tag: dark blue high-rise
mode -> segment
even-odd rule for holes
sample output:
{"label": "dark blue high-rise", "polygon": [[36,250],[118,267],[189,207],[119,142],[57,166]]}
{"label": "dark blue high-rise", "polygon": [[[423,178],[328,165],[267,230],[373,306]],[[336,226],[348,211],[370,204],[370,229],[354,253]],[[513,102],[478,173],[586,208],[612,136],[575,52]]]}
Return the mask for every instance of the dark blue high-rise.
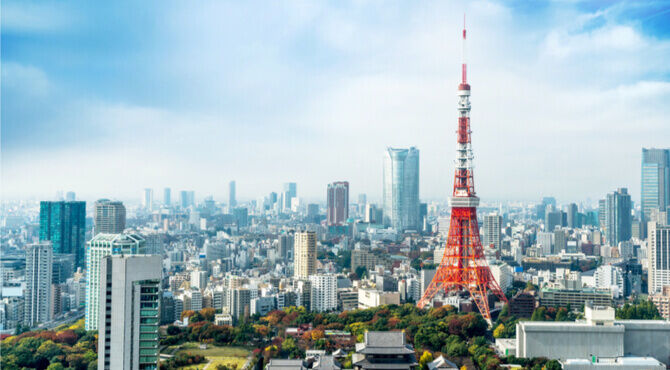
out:
{"label": "dark blue high-rise", "polygon": [[40,240],[49,240],[52,244],[54,254],[73,254],[75,257],[75,262],[76,266],[84,266],[85,250],[85,233],[86,203],[83,201],[42,201],[40,204]]}

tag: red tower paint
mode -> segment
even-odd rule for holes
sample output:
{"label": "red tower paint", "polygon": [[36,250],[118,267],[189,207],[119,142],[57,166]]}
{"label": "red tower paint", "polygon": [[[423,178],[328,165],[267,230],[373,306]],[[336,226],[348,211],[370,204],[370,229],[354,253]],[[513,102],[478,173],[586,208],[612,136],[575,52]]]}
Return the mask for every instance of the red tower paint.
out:
{"label": "red tower paint", "polygon": [[468,291],[483,317],[490,321],[491,318],[488,299],[489,293],[493,293],[502,301],[508,302],[506,298],[492,274],[486,262],[481,243],[476,211],[479,201],[474,189],[470,121],[470,86],[467,82],[465,55],[465,45],[466,33],[464,24],[463,35],[463,47],[462,82],[458,88],[459,101],[458,105],[459,115],[458,121],[457,140],[458,145],[453,194],[451,201],[452,210],[448,236],[444,254],[436,273],[417,305],[422,308],[430,304],[437,293],[443,291],[446,295],[452,292],[463,291]]}

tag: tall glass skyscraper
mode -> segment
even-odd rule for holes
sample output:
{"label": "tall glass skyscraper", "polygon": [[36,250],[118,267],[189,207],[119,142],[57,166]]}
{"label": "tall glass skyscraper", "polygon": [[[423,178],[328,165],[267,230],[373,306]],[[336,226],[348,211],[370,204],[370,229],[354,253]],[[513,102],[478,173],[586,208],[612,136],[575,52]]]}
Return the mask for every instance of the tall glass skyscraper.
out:
{"label": "tall glass skyscraper", "polygon": [[420,230],[419,203],[419,150],[414,147],[407,149],[398,149],[389,147],[385,153],[384,157],[383,178],[383,190],[384,224],[390,226],[399,231],[412,230]]}
{"label": "tall glass skyscraper", "polygon": [[641,176],[641,202],[643,227],[646,231],[646,222],[650,220],[649,216],[654,209],[658,209],[665,211],[670,204],[670,149],[649,149],[643,148],[642,153]]}
{"label": "tall glass skyscraper", "polygon": [[86,203],[83,201],[42,201],[40,204],[40,241],[51,241],[54,254],[75,254],[75,265],[83,267],[85,254],[85,231]]}
{"label": "tall glass skyscraper", "polygon": [[605,201],[605,210],[604,225],[601,225],[605,232],[607,243],[612,246],[617,246],[619,242],[630,240],[632,232],[631,198],[626,188],[620,188],[616,191],[607,195]]}

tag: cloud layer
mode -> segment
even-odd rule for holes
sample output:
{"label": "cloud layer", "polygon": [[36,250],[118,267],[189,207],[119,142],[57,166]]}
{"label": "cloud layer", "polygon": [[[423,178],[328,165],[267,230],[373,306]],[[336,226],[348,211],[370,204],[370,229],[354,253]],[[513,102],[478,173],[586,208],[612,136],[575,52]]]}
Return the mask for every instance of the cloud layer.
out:
{"label": "cloud layer", "polygon": [[614,3],[601,8],[570,2],[548,3],[539,8],[524,8],[524,2],[333,2],[257,2],[245,3],[117,3],[103,7],[80,3],[2,3],[2,167],[3,197],[51,196],[57,189],[74,190],[84,197],[138,198],[142,187],[189,189],[224,200],[228,180],[237,180],[239,197],[254,198],[279,189],[282,182],[297,181],[300,195],[315,200],[325,197],[325,184],[337,180],[349,180],[353,194],[366,193],[373,199],[380,195],[382,154],[386,146],[417,146],[421,152],[421,196],[425,199],[446,199],[452,184],[456,118],[455,91],[460,75],[462,13],[467,12],[469,78],[473,88],[472,126],[477,190],[483,200],[514,199],[530,200],[553,194],[561,201],[594,200],[617,187],[626,186],[639,199],[640,148],[670,146],[670,36],[668,12],[661,4]]}

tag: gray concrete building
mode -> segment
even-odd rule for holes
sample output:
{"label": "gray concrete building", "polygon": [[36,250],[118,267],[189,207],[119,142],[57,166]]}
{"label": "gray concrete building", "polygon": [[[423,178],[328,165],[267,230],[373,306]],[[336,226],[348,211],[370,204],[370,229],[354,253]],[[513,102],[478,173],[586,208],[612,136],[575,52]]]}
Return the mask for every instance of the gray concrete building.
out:
{"label": "gray concrete building", "polygon": [[564,322],[538,322],[524,321],[517,323],[516,356],[522,358],[544,357],[561,360],[578,359],[633,357],[652,357],[666,364],[670,364],[670,322],[659,320],[614,320],[614,308],[594,306],[588,303],[585,307],[586,320],[572,323]]}
{"label": "gray concrete building", "polygon": [[103,257],[100,263],[99,316],[98,331],[98,369],[156,369],[158,365],[158,334],[160,303],[160,286],[162,270],[162,260],[161,256],[145,255],[115,255]]}
{"label": "gray concrete building", "polygon": [[43,243],[29,245],[26,249],[26,284],[24,300],[24,325],[30,326],[34,326],[39,323],[45,323],[51,320],[52,316],[52,309],[51,305],[52,295],[52,280],[53,254],[51,242],[41,242]]}

